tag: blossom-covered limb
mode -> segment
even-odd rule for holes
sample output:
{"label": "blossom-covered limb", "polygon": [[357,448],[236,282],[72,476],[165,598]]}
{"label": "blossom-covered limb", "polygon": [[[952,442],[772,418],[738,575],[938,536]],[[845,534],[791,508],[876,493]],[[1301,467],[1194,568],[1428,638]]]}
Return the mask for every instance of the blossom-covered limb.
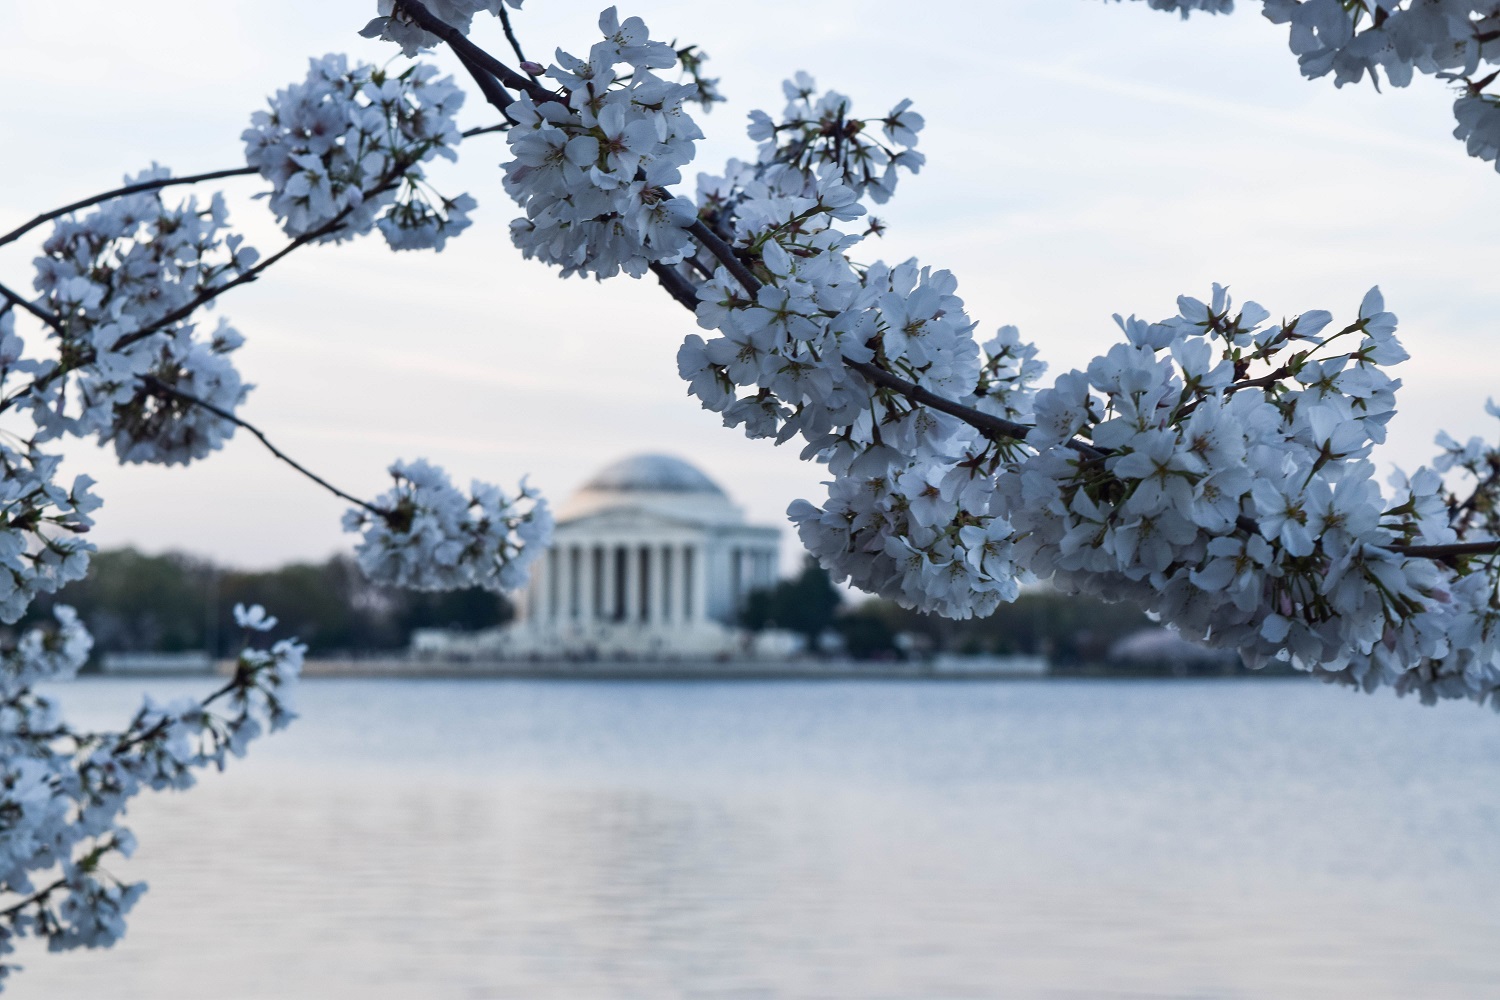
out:
{"label": "blossom-covered limb", "polygon": [[[875,384],[898,392],[913,402],[956,417],[985,434],[1013,441],[1024,441],[1031,428],[1027,425],[1000,417],[954,401],[904,379],[870,362],[844,358],[845,364]],[[1070,438],[1065,444],[1085,457],[1097,459],[1104,457],[1105,453],[1077,438]]]}
{"label": "blossom-covered limb", "polygon": [[718,260],[752,297],[759,291],[762,285],[736,253],[733,247],[704,223],[701,218],[694,221],[687,230],[702,246]]}
{"label": "blossom-covered limb", "polygon": [[1500,624],[1495,561],[1476,559],[1498,543],[1455,531],[1438,473],[1428,468],[1396,482],[1389,498],[1371,480],[1370,448],[1384,439],[1398,383],[1382,370],[1405,358],[1377,289],[1367,295],[1354,322],[1325,336],[1331,315],[1316,309],[1277,326],[1253,302],[1235,313],[1222,287],[1205,303],[1184,296],[1177,317],[1158,323],[1119,319],[1126,342],[1038,392],[1036,350],[1008,326],[981,347],[950,275],[917,264],[857,263],[850,248],[885,227],[871,218],[861,232],[842,226],[891,196],[900,173],[923,165],[914,145],[923,120],[903,101],[882,118],[856,118],[842,94],[821,94],[804,73],[783,85],[789,104],[780,118],[752,113],[750,135],[761,143],[754,163],[730,161],[721,177],[701,177],[695,214],[679,211],[671,192],[699,134],[682,107],[688,96],[654,74],[680,60],[635,18],[622,22],[611,8],[586,59],[562,51],[544,74],[560,86],[552,100],[518,99],[505,186],[527,214],[512,227],[522,252],[597,278],[654,271],[679,303],[694,288],[699,325],[709,334],[687,338],[677,360],[691,394],[752,437],[803,438],[803,456],[824,462],[832,476],[825,505],[797,502],[789,512],[805,543],[835,576],[908,605],[957,617],[988,613],[1033,571],[1108,599],[1134,601],[1197,638],[1238,649],[1254,665],[1278,656],[1330,680],[1500,703]]}

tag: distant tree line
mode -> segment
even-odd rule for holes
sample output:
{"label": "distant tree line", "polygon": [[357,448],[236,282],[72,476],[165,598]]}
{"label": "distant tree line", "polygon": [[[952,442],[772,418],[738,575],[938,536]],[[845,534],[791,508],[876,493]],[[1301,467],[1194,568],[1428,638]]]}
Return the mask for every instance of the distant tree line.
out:
{"label": "distant tree line", "polygon": [[475,630],[504,624],[514,611],[504,597],[479,589],[430,594],[371,585],[351,558],[337,555],[322,563],[297,563],[262,572],[229,569],[187,554],[146,555],[132,548],[101,551],[94,557],[87,577],[37,601],[19,628],[50,614],[53,603],[73,605],[94,635],[96,652],[208,650],[214,656],[233,655],[241,640],[232,618],[234,604],[262,604],[281,620],[273,637],[295,635],[308,644],[311,655],[357,655],[404,649],[413,630],[430,626]]}
{"label": "distant tree line", "polygon": [[[429,594],[372,585],[348,556],[335,556],[321,563],[296,563],[265,571],[236,570],[184,553],[148,555],[129,547],[97,553],[87,577],[38,600],[17,629],[51,616],[51,606],[61,602],[75,607],[96,638],[96,653],[206,650],[216,657],[232,655],[240,646],[231,611],[236,603],[264,605],[281,620],[273,636],[297,635],[315,656],[368,655],[404,650],[416,628],[484,629],[509,622],[514,610],[503,597],[481,589]],[[1040,588],[984,619],[952,620],[903,609],[888,601],[873,599],[851,606],[816,561],[808,559],[797,576],[749,593],[739,623],[754,632],[776,627],[800,635],[808,651],[819,652],[827,635],[836,636],[845,653],[858,659],[897,659],[933,652],[1045,655],[1056,672],[1082,672],[1123,667],[1111,662],[1110,651],[1122,638],[1157,627],[1139,611]],[[1223,672],[1222,665],[1202,664],[1190,669]],[[1153,673],[1154,666],[1135,663],[1128,669]]]}
{"label": "distant tree line", "polygon": [[820,638],[830,633],[838,635],[845,653],[857,659],[896,659],[936,652],[966,654],[1037,655],[1046,657],[1054,673],[1109,673],[1182,674],[1242,672],[1237,660],[1206,653],[1201,659],[1176,659],[1154,662],[1135,659],[1128,662],[1112,657],[1112,649],[1125,638],[1160,628],[1133,605],[1107,603],[1042,587],[1021,595],[1014,603],[1002,605],[990,617],[954,620],[908,610],[886,600],[869,599],[851,607],[815,561],[808,559],[797,577],[749,593],[740,620],[752,632],[774,627],[802,635],[808,651],[818,652]]}
{"label": "distant tree line", "polygon": [[859,658],[895,657],[904,653],[900,636],[924,650],[966,653],[1045,655],[1055,663],[1066,664],[1106,660],[1110,646],[1125,636],[1155,626],[1143,613],[1132,608],[1044,590],[1028,593],[986,618],[952,620],[907,610],[884,600],[867,600],[854,607],[847,606],[824,570],[809,557],[798,576],[748,594],[740,623],[753,631],[774,627],[798,633],[814,651],[819,637],[830,630],[840,636],[848,653]]}

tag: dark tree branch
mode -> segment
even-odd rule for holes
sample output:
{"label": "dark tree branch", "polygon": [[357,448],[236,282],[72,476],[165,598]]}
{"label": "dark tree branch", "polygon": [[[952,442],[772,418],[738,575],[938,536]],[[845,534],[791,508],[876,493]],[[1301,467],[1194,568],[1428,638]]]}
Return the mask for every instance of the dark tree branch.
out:
{"label": "dark tree branch", "polygon": [[0,282],[0,295],[12,303],[21,307],[50,327],[61,333],[63,328],[61,319],[54,314],[37,306]]}
{"label": "dark tree branch", "polygon": [[460,52],[455,52],[460,61],[478,86],[488,102],[500,112],[508,124],[513,125],[517,124],[516,120],[510,116],[506,109],[514,102],[514,98],[490,73]]}
{"label": "dark tree branch", "polygon": [[506,66],[486,51],[472,42],[459,30],[431,13],[420,0],[397,0],[395,11],[406,16],[415,24],[445,41],[459,57],[472,62],[491,74],[506,87],[528,95],[537,103],[563,100],[562,96],[547,89],[540,84]]}
{"label": "dark tree branch", "polygon": [[511,125],[515,123],[507,118],[507,121],[488,126],[476,127],[472,128],[460,133],[463,138],[469,138],[490,133],[508,131]]}
{"label": "dark tree branch", "polygon": [[1425,558],[1442,560],[1471,555],[1484,555],[1500,553],[1500,540],[1426,545],[1395,545],[1383,546],[1388,550],[1400,555],[1416,558]]}
{"label": "dark tree branch", "polygon": [[31,230],[50,221],[79,210],[116,198],[172,186],[197,183],[221,178],[253,174],[257,172],[257,168],[245,166],[174,178],[166,178],[129,185],[83,199],[37,216],[23,225],[0,237],[0,246],[10,243]]}
{"label": "dark tree branch", "polygon": [[680,304],[691,311],[696,311],[698,303],[696,292],[692,284],[672,266],[653,261],[649,266],[667,292]]}
{"label": "dark tree branch", "polygon": [[[1024,441],[1031,427],[990,414],[943,397],[896,375],[872,363],[843,358],[844,364],[875,385],[895,391],[914,402],[959,418],[992,438],[1002,438],[1018,441]],[[1088,459],[1099,459],[1106,456],[1105,452],[1081,441],[1074,439],[1067,442],[1068,447]]]}
{"label": "dark tree branch", "polygon": [[738,256],[732,246],[723,239],[699,218],[687,229],[714,257],[718,259],[741,284],[753,299],[761,286],[759,281]]}
{"label": "dark tree branch", "polygon": [[147,390],[158,397],[176,399],[199,407],[250,432],[274,456],[313,482],[341,499],[354,504],[384,519],[389,516],[389,512],[339,489],[291,458],[274,445],[260,429],[239,417],[232,412],[168,385],[152,375],[141,376],[140,380]]}

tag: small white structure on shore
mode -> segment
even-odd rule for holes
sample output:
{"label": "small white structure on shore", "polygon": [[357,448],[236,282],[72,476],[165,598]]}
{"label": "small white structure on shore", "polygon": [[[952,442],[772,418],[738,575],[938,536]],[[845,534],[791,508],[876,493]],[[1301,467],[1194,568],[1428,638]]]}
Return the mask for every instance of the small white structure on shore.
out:
{"label": "small white structure on shore", "polygon": [[119,652],[103,654],[100,659],[100,670],[107,674],[212,674],[215,663],[205,650],[180,652]]}
{"label": "small white structure on shore", "polygon": [[720,487],[690,463],[670,455],[646,454],[623,459],[602,469],[559,509],[552,547],[535,566],[531,582],[518,607],[517,621],[503,628],[465,635],[426,629],[412,637],[415,655],[436,658],[494,659],[693,658],[745,654],[746,644],[734,621],[748,593],[778,580],[778,529],[747,524],[743,514]]}

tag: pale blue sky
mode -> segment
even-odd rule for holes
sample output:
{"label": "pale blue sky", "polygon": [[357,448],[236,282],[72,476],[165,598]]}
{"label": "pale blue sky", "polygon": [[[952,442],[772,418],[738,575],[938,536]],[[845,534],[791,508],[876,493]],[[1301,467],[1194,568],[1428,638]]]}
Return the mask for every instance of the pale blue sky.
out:
{"label": "pale blue sky", "polygon": [[[702,45],[731,102],[704,119],[703,169],[751,150],[741,127],[751,107],[780,108],[779,79],[804,68],[873,115],[909,95],[929,122],[920,145],[930,162],[886,210],[890,234],[863,254],[951,268],[982,332],[1016,322],[1057,372],[1082,363],[1115,340],[1111,312],[1167,316],[1179,292],[1203,296],[1216,279],[1282,315],[1323,307],[1350,316],[1368,285],[1381,284],[1414,359],[1397,370],[1407,384],[1384,458],[1410,466],[1429,457],[1434,432],[1490,433],[1481,407],[1500,371],[1490,327],[1498,305],[1487,226],[1500,208],[1500,178],[1451,139],[1450,94],[1429,78],[1388,94],[1301,80],[1280,30],[1245,3],[1235,16],[1181,21],[1139,5],[1070,0],[911,3],[703,0],[625,4],[661,37]],[[351,492],[377,493],[392,458],[429,456],[456,475],[512,484],[524,473],[559,501],[597,466],[632,451],[680,451],[726,485],[756,521],[779,523],[790,499],[819,497],[820,472],[787,449],[745,440],[687,399],[673,359],[693,321],[649,282],[563,282],[509,247],[505,224],[516,213],[498,184],[502,137],[473,139],[459,165],[432,171],[440,190],[476,196],[475,226],[441,254],[391,254],[380,240],[302,251],[219,307],[247,337],[240,368],[258,387],[242,412],[299,458]],[[354,34],[375,11],[369,0],[89,3],[10,5],[0,17],[6,40],[0,83],[14,97],[0,129],[0,230],[54,205],[103,189],[155,159],[183,174],[239,164],[239,133],[269,92],[304,74],[306,57],[336,50],[383,62],[391,50]],[[73,467],[101,480],[97,542],[196,551],[250,567],[324,556],[349,544],[337,527],[343,505],[299,480],[243,434],[222,453],[190,469],[122,468],[89,447],[70,449]],[[516,22],[533,58],[546,59],[555,45],[582,52],[595,37],[591,4],[531,0]],[[229,182],[235,219],[264,250],[281,242],[249,179]],[[0,279],[29,286],[30,245],[0,251]],[[462,118],[466,126],[495,120],[475,94]],[[487,23],[478,40],[504,45]]]}

